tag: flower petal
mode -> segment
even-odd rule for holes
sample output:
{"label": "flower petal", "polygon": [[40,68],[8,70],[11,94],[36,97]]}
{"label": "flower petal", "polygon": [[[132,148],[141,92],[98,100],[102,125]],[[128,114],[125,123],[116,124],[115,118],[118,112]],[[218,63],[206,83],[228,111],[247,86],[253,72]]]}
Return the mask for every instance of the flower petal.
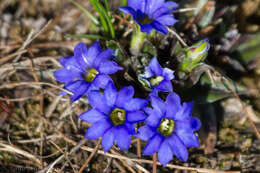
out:
{"label": "flower petal", "polygon": [[78,71],[79,73],[82,72],[80,68],[80,67],[77,62],[77,58],[74,56],[69,56],[67,57],[63,57],[59,59],[59,62],[63,65],[65,69],[70,70]]}
{"label": "flower petal", "polygon": [[130,102],[125,102],[124,104],[124,108],[128,111],[134,111],[142,109],[142,108],[148,104],[148,101],[145,99],[138,98],[134,98],[129,101]]}
{"label": "flower petal", "polygon": [[137,137],[141,139],[146,141],[147,140],[153,136],[155,132],[153,129],[146,125],[141,127],[138,129]]}
{"label": "flower petal", "polygon": [[156,57],[152,57],[154,58],[150,61],[148,68],[150,68],[150,69],[154,74],[156,76],[161,76],[163,72],[163,70]]}
{"label": "flower petal", "polygon": [[92,82],[92,84],[89,90],[91,91],[92,90],[99,90],[100,88],[105,89],[107,85],[109,82],[113,82],[112,80],[108,75],[104,74],[99,74],[99,76],[98,74]]}
{"label": "flower petal", "polygon": [[175,120],[175,115],[181,108],[180,97],[175,93],[173,92],[169,94],[168,95],[166,99],[166,116],[167,118]]}
{"label": "flower petal", "polygon": [[131,138],[128,132],[124,127],[125,126],[119,126],[121,127],[117,127],[115,134],[116,133],[115,139],[119,148],[123,151],[127,151],[131,143]]}
{"label": "flower petal", "polygon": [[94,108],[103,113],[106,115],[110,113],[111,109],[107,104],[106,101],[105,96],[103,95],[98,91],[90,91],[88,94],[88,98],[89,102],[92,107],[93,108]]}
{"label": "flower petal", "polygon": [[133,123],[139,122],[142,121],[147,117],[144,113],[145,112],[139,111],[131,111],[127,113],[127,121]]}
{"label": "flower petal", "polygon": [[133,8],[125,6],[126,7],[120,7],[119,10],[127,14],[129,14],[134,18],[135,18],[136,12]]}
{"label": "flower petal", "polygon": [[91,66],[91,62],[89,61],[87,57],[88,53],[87,47],[86,47],[85,43],[81,42],[77,44],[74,49],[74,56],[77,61],[78,65],[79,65],[82,71],[84,71],[89,67]]}
{"label": "flower petal", "polygon": [[113,127],[111,128],[105,132],[104,137],[103,135],[101,143],[103,148],[103,149],[105,152],[109,151],[109,150],[113,145],[115,137],[115,135],[114,131],[115,131]]}
{"label": "flower petal", "polygon": [[148,2],[147,0],[145,12],[147,13],[149,17],[152,17],[152,15],[158,8],[159,7],[163,5],[164,4],[164,0],[149,0]]}
{"label": "flower petal", "polygon": [[172,150],[173,154],[175,154],[177,158],[185,162],[187,161],[188,157],[188,151],[184,145],[179,138],[179,137],[174,134],[171,135],[171,136],[166,139],[166,142],[167,140]]}
{"label": "flower petal", "polygon": [[161,32],[161,33],[166,35],[168,32],[168,30],[165,26],[160,23],[156,21],[153,21],[151,24],[155,30],[156,30],[160,32]]}
{"label": "flower petal", "polygon": [[152,32],[153,28],[154,27],[150,24],[147,24],[143,25],[139,23],[137,24],[139,24],[141,28],[141,32],[146,32],[144,33],[150,34]]}
{"label": "flower petal", "polygon": [[148,114],[148,116],[145,120],[146,124],[152,127],[156,128],[158,127],[161,120],[162,116],[158,111],[159,110],[152,109],[148,107],[147,107],[143,110],[145,110],[146,114]]}
{"label": "flower petal", "polygon": [[181,109],[174,115],[174,119],[177,120],[185,120],[189,119],[190,115],[191,115],[193,106],[193,102],[184,102]]}
{"label": "flower petal", "polygon": [[105,61],[101,62],[99,67],[98,70],[100,73],[107,74],[113,74],[117,72],[118,70],[122,70],[123,69],[120,65],[119,67],[116,62],[107,60],[108,61]]}
{"label": "flower petal", "polygon": [[157,20],[160,24],[164,25],[171,26],[178,22],[178,20],[176,20],[172,14],[168,14],[166,15],[161,16],[157,18],[156,17],[156,22]]}
{"label": "flower petal", "polygon": [[143,12],[144,12],[146,3],[146,0],[128,0],[128,6],[134,9],[135,10],[139,9],[140,10]]}
{"label": "flower petal", "polygon": [[171,148],[168,142],[166,141],[168,140],[164,140],[162,143],[158,152],[158,159],[160,163],[164,166],[166,166],[167,163],[171,160],[172,160],[173,156],[173,153]]}
{"label": "flower petal", "polygon": [[109,121],[108,119],[103,119],[95,123],[90,127],[88,129],[85,135],[85,138],[92,140],[98,139],[99,137],[103,136],[103,135],[108,129],[112,127],[112,125]]}
{"label": "flower petal", "polygon": [[74,80],[76,78],[81,78],[81,76],[79,72],[77,71],[72,70],[68,70],[64,68],[62,69],[57,70],[54,74],[55,79],[60,82],[70,82]]}
{"label": "flower petal", "polygon": [[161,135],[155,134],[149,141],[146,145],[143,151],[143,155],[151,155],[158,151],[163,140],[163,137]]}
{"label": "flower petal", "polygon": [[111,82],[110,81],[104,91],[105,99],[106,97],[106,102],[109,106],[113,106],[115,103],[117,96],[117,91],[113,83]]}
{"label": "flower petal", "polygon": [[172,89],[172,85],[171,81],[167,80],[164,80],[158,84],[155,88],[160,91],[166,92],[170,92],[174,89]]}
{"label": "flower petal", "polygon": [[174,74],[173,73],[175,72],[168,68],[163,68],[163,75],[164,79],[169,80],[169,81],[173,79],[174,79]]}
{"label": "flower petal", "polygon": [[150,95],[150,99],[152,107],[159,112],[160,115],[164,115],[164,114],[166,111],[166,107],[164,102],[158,97],[154,95]]}
{"label": "flower petal", "polygon": [[98,68],[101,62],[103,62],[109,60],[111,58],[113,58],[114,50],[110,49],[105,49],[107,50],[104,50],[98,55],[93,63],[94,68]]}
{"label": "flower petal", "polygon": [[200,129],[201,125],[201,121],[196,117],[191,117],[190,122],[190,124],[192,131],[196,131]]}
{"label": "flower petal", "polygon": [[120,106],[122,107],[125,103],[130,101],[134,95],[134,88],[131,86],[127,86],[129,87],[124,87],[118,92],[116,101],[116,105],[120,107]]}
{"label": "flower petal", "polygon": [[87,91],[89,87],[89,83],[86,82],[81,80],[78,80],[71,82],[65,85],[64,88],[72,92],[74,94],[70,96],[71,101],[73,102],[77,100],[84,95]]}
{"label": "flower petal", "polygon": [[100,46],[99,41],[97,41],[89,47],[87,53],[86,57],[91,67],[92,67],[94,62],[95,62],[97,57],[101,51],[101,47]]}
{"label": "flower petal", "polygon": [[105,116],[104,114],[100,112],[95,109],[91,109],[79,115],[78,117],[83,120],[87,122],[92,124],[97,122],[102,119],[106,118],[106,114]]}
{"label": "flower petal", "polygon": [[136,129],[134,125],[134,123],[125,122],[125,127],[130,135],[136,135]]}

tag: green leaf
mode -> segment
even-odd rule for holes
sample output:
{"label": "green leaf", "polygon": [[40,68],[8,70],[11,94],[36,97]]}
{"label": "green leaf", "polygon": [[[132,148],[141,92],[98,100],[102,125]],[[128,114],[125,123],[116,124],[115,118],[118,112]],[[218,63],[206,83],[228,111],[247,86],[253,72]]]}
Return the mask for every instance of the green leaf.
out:
{"label": "green leaf", "polygon": [[87,10],[84,8],[85,7],[73,0],[70,0],[74,5],[85,13],[92,21],[94,23],[97,25],[99,25],[99,21]]}
{"label": "green leaf", "polygon": [[74,34],[76,35],[67,34],[66,36],[70,38],[81,38],[79,39],[84,38],[95,40],[109,40],[109,38],[103,37],[99,35],[85,34]]}
{"label": "green leaf", "polygon": [[90,0],[91,3],[98,13],[101,21],[101,23],[106,33],[110,32],[111,37],[114,38],[115,38],[115,33],[112,22],[111,23],[111,18],[110,18],[106,9],[96,0]]}

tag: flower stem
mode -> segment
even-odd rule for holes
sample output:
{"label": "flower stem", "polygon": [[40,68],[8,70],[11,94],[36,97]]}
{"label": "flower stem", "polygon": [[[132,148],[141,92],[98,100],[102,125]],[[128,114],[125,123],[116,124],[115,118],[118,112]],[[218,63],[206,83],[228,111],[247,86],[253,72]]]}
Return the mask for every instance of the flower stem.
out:
{"label": "flower stem", "polygon": [[157,155],[155,152],[153,155],[153,169],[152,173],[156,173],[157,171]]}
{"label": "flower stem", "polygon": [[130,50],[133,55],[138,55],[143,45],[143,44],[146,34],[140,31],[140,27],[137,25],[135,25],[134,30],[132,34],[130,46]]}

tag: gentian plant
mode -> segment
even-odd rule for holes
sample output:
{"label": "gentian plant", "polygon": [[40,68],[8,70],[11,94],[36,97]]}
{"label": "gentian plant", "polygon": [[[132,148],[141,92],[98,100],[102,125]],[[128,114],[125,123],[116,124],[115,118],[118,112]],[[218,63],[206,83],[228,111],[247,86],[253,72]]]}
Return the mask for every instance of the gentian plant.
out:
{"label": "gentian plant", "polygon": [[86,131],[85,138],[93,140],[102,137],[102,144],[104,151],[108,151],[112,146],[115,140],[120,150],[127,151],[130,145],[131,141],[131,135],[137,134],[136,132],[134,124],[142,121],[147,117],[141,109],[147,105],[148,101],[145,99],[137,98],[133,98],[134,92],[134,88],[131,86],[122,88],[118,93],[113,83],[109,82],[102,95],[99,91],[91,91],[88,98],[89,102],[92,107],[93,108],[79,115],[79,118],[89,123],[94,124]]}
{"label": "gentian plant", "polygon": [[139,128],[137,136],[143,140],[149,140],[145,147],[143,151],[143,155],[151,155],[158,152],[158,158],[161,164],[165,165],[171,160],[174,154],[178,158],[183,161],[187,161],[188,157],[188,151],[185,147],[199,147],[200,145],[197,136],[193,133],[200,128],[201,124],[199,119],[195,117],[191,117],[193,102],[184,102],[182,105],[180,98],[176,93],[172,92],[167,97],[165,102],[155,95],[151,95],[150,97],[152,108],[149,107],[145,108],[145,112],[149,115],[145,121],[145,126]]}
{"label": "gentian plant", "polygon": [[158,91],[165,92],[171,92],[172,90],[172,85],[171,80],[174,79],[174,73],[171,69],[167,68],[162,68],[158,61],[156,57],[154,57],[150,62],[148,66],[145,68],[145,72],[144,74],[139,76],[139,81],[143,82],[144,80],[147,85],[148,83],[148,87],[152,89],[154,94],[155,93]]}
{"label": "gentian plant", "polygon": [[122,7],[119,9],[124,12],[131,15],[136,23],[140,26],[141,30],[141,32],[146,32],[144,33],[150,34],[153,29],[165,34],[169,33],[166,26],[170,26],[174,25],[177,21],[171,13],[171,12],[179,6],[176,3],[171,1],[165,2],[165,0],[128,0],[128,6]]}
{"label": "gentian plant", "polygon": [[[60,82],[64,82],[65,84],[64,88],[72,92],[71,101],[76,101],[85,94],[92,90],[96,90],[100,88],[104,88],[111,79],[108,75],[116,73],[118,70],[122,70],[122,67],[118,66],[116,62],[113,59],[113,49],[107,49],[102,51],[98,41],[88,48],[86,46],[84,43],[79,43],[75,46],[74,51],[74,56],[65,57],[59,59],[60,63],[62,64],[64,68],[57,70],[54,74],[56,80]],[[64,95],[67,93],[63,92],[60,94]]]}

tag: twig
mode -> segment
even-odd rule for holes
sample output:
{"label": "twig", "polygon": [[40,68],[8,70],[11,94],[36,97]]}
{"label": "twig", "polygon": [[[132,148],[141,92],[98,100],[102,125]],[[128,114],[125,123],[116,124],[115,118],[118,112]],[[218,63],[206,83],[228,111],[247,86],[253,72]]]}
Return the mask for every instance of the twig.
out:
{"label": "twig", "polygon": [[152,157],[153,159],[153,168],[152,172],[155,173],[157,172],[157,163],[156,165],[157,161],[157,155],[155,152]]}
{"label": "twig", "polygon": [[101,139],[99,139],[96,146],[93,151],[90,155],[86,161],[80,169],[78,173],[82,173],[89,163],[96,153],[101,142]]}
{"label": "twig", "polygon": [[174,35],[180,42],[184,47],[187,47],[188,46],[182,38],[173,30],[168,27],[167,26],[168,31]]}
{"label": "twig", "polygon": [[9,83],[1,85],[0,84],[0,89],[9,88],[11,88],[23,85],[27,85],[32,86],[37,85],[35,86],[41,85],[45,85],[61,90],[68,93],[68,94],[73,95],[73,93],[56,85],[50,83],[40,82],[20,82],[16,83]]}
{"label": "twig", "polygon": [[173,11],[173,13],[179,13],[193,11],[198,10],[198,8],[185,8],[181,9],[178,9]]}
{"label": "twig", "polygon": [[[141,141],[138,137],[137,140],[137,156],[139,160],[141,157]],[[138,173],[141,173],[141,170],[138,170]]]}

